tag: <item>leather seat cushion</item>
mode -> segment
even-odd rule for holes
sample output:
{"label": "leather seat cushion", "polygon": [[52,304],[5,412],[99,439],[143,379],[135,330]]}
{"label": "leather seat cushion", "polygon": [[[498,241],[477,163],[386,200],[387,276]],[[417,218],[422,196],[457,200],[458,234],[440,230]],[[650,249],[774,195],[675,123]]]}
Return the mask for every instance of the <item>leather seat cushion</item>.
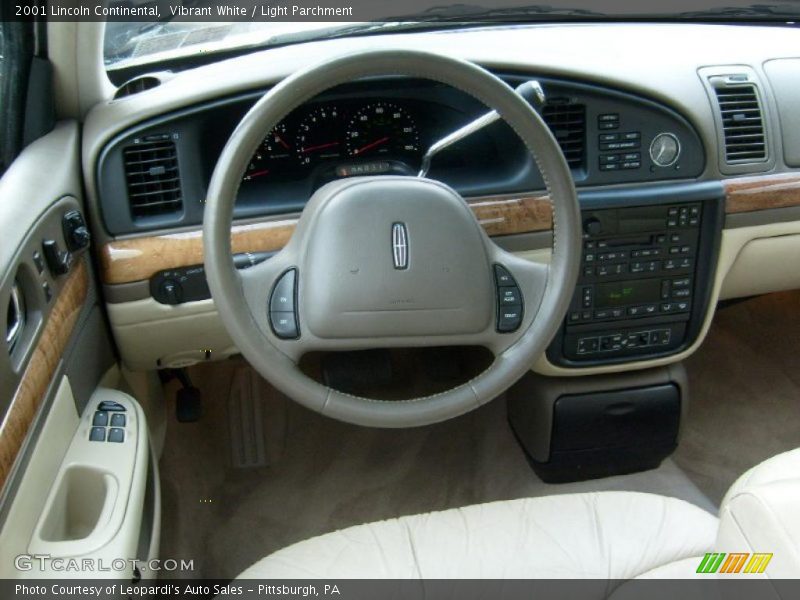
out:
{"label": "leather seat cushion", "polygon": [[702,555],[713,548],[718,526],[716,517],[693,505],[677,499],[643,493],[623,492],[600,492],[503,501],[389,520],[352,527],[289,546],[260,561],[241,574],[240,578],[570,578],[627,579],[636,577],[668,563]]}

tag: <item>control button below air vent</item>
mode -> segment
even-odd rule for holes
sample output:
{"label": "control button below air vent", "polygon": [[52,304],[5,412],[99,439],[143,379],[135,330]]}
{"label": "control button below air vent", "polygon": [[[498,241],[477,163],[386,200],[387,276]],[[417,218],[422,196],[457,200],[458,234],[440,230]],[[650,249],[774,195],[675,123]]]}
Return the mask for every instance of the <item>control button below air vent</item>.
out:
{"label": "control button below air vent", "polygon": [[151,216],[180,212],[182,208],[182,197],[176,147],[175,143],[167,134],[148,138],[126,148],[123,152],[131,214],[134,219]]}

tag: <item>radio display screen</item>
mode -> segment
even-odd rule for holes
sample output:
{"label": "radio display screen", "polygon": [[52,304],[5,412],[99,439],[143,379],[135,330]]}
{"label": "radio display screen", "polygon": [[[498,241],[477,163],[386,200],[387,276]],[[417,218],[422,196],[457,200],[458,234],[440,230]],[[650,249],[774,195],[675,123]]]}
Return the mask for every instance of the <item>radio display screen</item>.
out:
{"label": "radio display screen", "polygon": [[661,290],[661,279],[641,279],[597,284],[595,291],[594,304],[596,308],[605,308],[659,302]]}

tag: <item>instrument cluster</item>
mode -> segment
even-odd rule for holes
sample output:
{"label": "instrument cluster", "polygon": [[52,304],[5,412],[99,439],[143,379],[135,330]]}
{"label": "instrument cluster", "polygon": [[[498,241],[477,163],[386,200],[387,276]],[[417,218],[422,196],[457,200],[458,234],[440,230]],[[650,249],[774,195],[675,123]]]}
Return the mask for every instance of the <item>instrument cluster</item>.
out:
{"label": "instrument cluster", "polygon": [[254,154],[243,177],[244,181],[289,179],[319,171],[332,177],[344,177],[353,175],[410,172],[419,166],[423,149],[416,117],[413,109],[397,101],[355,101],[354,100],[301,106],[269,132]]}

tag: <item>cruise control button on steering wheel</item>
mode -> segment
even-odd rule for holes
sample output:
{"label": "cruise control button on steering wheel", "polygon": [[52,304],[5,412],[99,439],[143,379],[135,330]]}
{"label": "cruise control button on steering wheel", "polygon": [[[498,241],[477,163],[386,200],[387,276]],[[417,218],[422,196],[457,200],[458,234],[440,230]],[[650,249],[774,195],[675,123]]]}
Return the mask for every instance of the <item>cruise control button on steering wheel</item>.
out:
{"label": "cruise control button on steering wheel", "polygon": [[299,337],[299,328],[297,322],[297,314],[295,301],[296,295],[296,269],[289,269],[281,275],[274,287],[269,300],[269,316],[270,324],[276,336],[282,339],[295,339]]}

